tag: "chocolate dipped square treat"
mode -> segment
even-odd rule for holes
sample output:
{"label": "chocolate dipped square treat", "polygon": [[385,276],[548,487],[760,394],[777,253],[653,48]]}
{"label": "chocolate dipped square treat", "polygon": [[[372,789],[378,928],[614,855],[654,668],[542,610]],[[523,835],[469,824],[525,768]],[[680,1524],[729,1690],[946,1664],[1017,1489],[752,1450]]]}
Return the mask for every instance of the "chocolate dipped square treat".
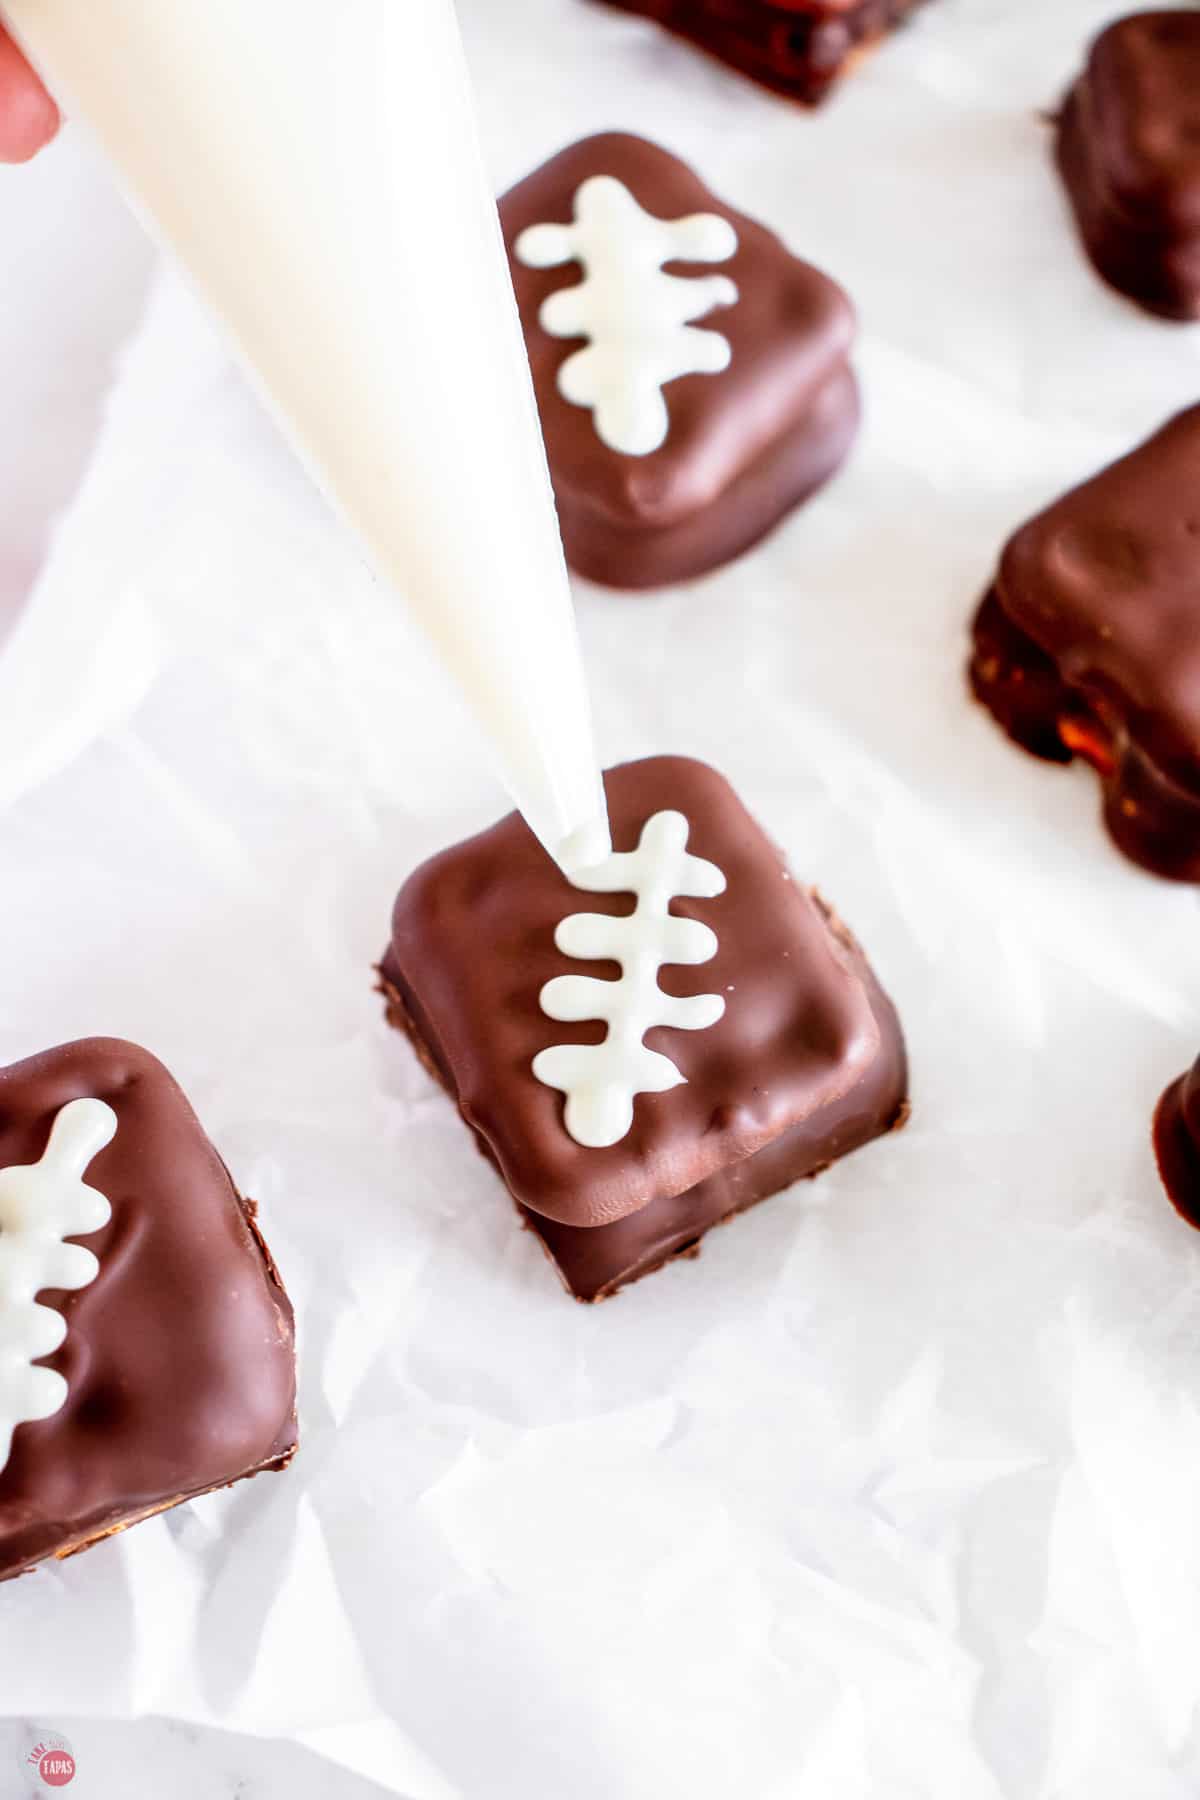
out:
{"label": "chocolate dipped square treat", "polygon": [[859,396],[848,357],[855,331],[854,309],[837,283],[790,253],[771,231],[719,201],[681,160],[642,138],[614,132],[586,139],[566,149],[508,192],[500,208],[568,561],[578,573],[614,587],[640,589],[686,580],[739,556],[828,480],[846,457],[859,425]]}
{"label": "chocolate dipped square treat", "polygon": [[819,104],[847,71],[864,55],[910,16],[925,0],[608,0],[609,4],[653,20],[776,93],[809,105]]}
{"label": "chocolate dipped square treat", "polygon": [[1135,13],[1108,26],[1091,46],[1086,66],[1063,106],[1057,125],[1057,159],[1086,249],[1097,271],[1109,284],[1151,312],[1174,320],[1200,318],[1200,10],[1162,10]]}
{"label": "chocolate dipped square treat", "polygon": [[20,1574],[45,1558],[64,1557],[196,1495],[289,1462],[297,1443],[292,1309],[254,1217],[176,1083],[148,1052],[116,1039],[74,1042],[0,1070],[0,1579]]}
{"label": "chocolate dipped square treat", "polygon": [[1169,1085],[1160,1100],[1153,1120],[1153,1141],[1160,1175],[1169,1197],[1182,1218],[1193,1227],[1200,1227],[1200,1062],[1199,1058],[1191,1069]]}
{"label": "chocolate dipped square treat", "polygon": [[1176,415],[1148,441],[1060,499],[1017,531],[1004,550],[996,579],[974,619],[970,681],[975,693],[1017,743],[1039,757],[1064,763],[1079,755],[1095,768],[1103,785],[1105,821],[1124,854],[1159,876],[1200,882],[1200,405]]}
{"label": "chocolate dipped square treat", "polygon": [[901,1124],[907,1113],[907,1060],[897,1016],[853,938],[817,895],[794,880],[784,860],[719,774],[692,759],[659,757],[614,768],[605,776],[615,854],[570,884],[516,814],[426,862],[400,891],[380,972],[389,1015],[450,1095],[574,1297],[593,1302],[694,1248],[707,1230]]}

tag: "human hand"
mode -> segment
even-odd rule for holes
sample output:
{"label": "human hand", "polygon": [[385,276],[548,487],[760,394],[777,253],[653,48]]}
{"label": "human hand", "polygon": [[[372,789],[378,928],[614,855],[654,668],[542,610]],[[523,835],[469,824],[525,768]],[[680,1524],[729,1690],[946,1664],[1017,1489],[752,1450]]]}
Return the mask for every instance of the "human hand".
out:
{"label": "human hand", "polygon": [[56,134],[60,120],[58,108],[40,80],[8,33],[0,25],[0,163],[26,162]]}

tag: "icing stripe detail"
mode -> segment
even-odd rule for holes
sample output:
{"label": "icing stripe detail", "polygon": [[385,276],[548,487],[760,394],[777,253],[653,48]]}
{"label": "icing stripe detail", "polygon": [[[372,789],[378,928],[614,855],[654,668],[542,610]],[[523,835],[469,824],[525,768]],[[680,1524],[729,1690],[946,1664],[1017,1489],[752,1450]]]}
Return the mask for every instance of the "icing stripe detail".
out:
{"label": "icing stripe detail", "polygon": [[612,959],[622,966],[619,981],[572,973],[554,978],[541,990],[540,1005],[546,1016],[559,1021],[601,1020],[609,1027],[600,1045],[557,1045],[540,1052],[531,1065],[536,1079],[566,1094],[565,1125],[569,1135],[586,1148],[603,1148],[619,1142],[631,1129],[635,1095],[666,1091],[686,1081],[669,1057],[644,1045],[645,1032],[658,1025],[700,1031],[720,1020],[725,1000],[715,993],[682,998],[666,995],[658,984],[659,971],[666,964],[698,965],[709,961],[719,949],[716,934],[701,921],[673,916],[669,909],[674,896],[713,898],[725,891],[725,876],[715,864],[687,853],[688,821],[681,813],[664,810],[645,823],[636,852],[611,854],[602,864],[574,876],[573,885],[587,892],[634,893],[637,905],[629,917],[577,912],[560,921],[554,940],[561,953],[575,959]]}
{"label": "icing stripe detail", "polygon": [[566,339],[585,337],[589,342],[565,360],[558,373],[558,390],[568,402],[591,410],[597,435],[613,450],[636,457],[654,452],[667,440],[671,423],[663,387],[685,374],[722,372],[733,357],[728,339],[713,329],[697,329],[693,323],[716,308],[737,303],[738,287],[725,275],[689,276],[666,273],[664,263],[721,263],[736,254],[738,239],[732,224],[718,214],[702,213],[667,222],[647,213],[625,185],[611,176],[597,176],[583,182],[575,194],[572,225],[542,224],[528,228],[516,239],[515,254],[527,267],[554,268],[574,261],[583,267],[583,280],[546,298],[538,320],[549,336]]}
{"label": "icing stripe detail", "polygon": [[13,1431],[20,1424],[49,1418],[63,1406],[69,1389],[62,1375],[37,1363],[59,1347],[67,1335],[67,1321],[57,1309],[37,1302],[36,1295],[49,1287],[76,1291],[91,1284],[101,1265],[90,1248],[64,1240],[95,1231],[107,1223],[112,1213],[108,1198],[82,1181],[90,1162],[115,1137],[118,1121],[113,1109],[98,1099],[83,1098],[68,1103],[57,1113],[45,1151],[37,1163],[0,1168],[0,1471],[8,1463]]}

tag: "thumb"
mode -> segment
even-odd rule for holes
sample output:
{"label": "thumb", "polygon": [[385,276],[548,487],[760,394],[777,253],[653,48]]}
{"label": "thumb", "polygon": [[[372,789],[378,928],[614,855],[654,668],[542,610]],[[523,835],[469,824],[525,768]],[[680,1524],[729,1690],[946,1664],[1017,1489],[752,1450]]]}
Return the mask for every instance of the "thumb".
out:
{"label": "thumb", "polygon": [[60,120],[58,108],[40,80],[5,29],[0,25],[0,162],[25,162],[55,136]]}

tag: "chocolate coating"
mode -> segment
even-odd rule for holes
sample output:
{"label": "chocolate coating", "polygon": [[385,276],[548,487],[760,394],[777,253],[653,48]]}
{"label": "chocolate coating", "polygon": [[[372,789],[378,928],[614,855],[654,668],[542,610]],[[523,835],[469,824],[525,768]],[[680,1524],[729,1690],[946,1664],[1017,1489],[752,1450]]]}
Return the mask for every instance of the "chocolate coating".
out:
{"label": "chocolate coating", "polygon": [[1127,856],[1162,876],[1200,881],[1200,406],[1179,414],[1143,445],[1064,496],[1016,532],[1003,553],[996,582],[976,615],[970,677],[975,693],[1016,741],[1039,756],[1064,762],[1080,754],[1096,768],[1103,784],[1107,828]]}
{"label": "chocolate coating", "polygon": [[119,1119],[115,1138],[92,1160],[85,1179],[111,1202],[111,1220],[104,1228],[79,1238],[100,1259],[97,1279],[78,1291],[45,1290],[38,1298],[63,1313],[69,1328],[62,1346],[44,1362],[64,1375],[70,1389],[64,1406],[50,1418],[17,1426],[9,1461],[0,1473],[0,1579],[20,1573],[44,1557],[65,1555],[157,1511],[260,1470],[285,1466],[296,1448],[293,1312],[247,1201],[242,1199],[179,1088],[161,1064],[134,1044],[95,1038],[63,1046],[0,1071],[0,1168],[39,1159],[58,1111],[71,1100],[90,1096],[107,1102]]}
{"label": "chocolate coating", "polygon": [[[408,1031],[423,1058],[446,1087],[576,1296],[594,1299],[691,1245],[712,1225],[893,1127],[905,1111],[906,1065],[899,1025],[856,944],[813,894],[793,881],[780,855],[718,773],[689,759],[662,757],[614,768],[606,779],[615,848],[630,850],[653,812],[677,807],[690,821],[689,849],[724,870],[727,891],[714,899],[675,899],[671,911],[706,922],[718,936],[719,950],[707,964],[664,968],[659,983],[670,994],[721,993],[727,1001],[724,1017],[704,1031],[653,1028],[645,1041],[673,1059],[687,1083],[666,1093],[638,1095],[631,1132],[604,1150],[581,1147],[564,1130],[562,1095],[532,1077],[532,1058],[553,1042],[599,1042],[603,1024],[552,1022],[539,1009],[543,983],[567,971],[616,974],[612,965],[570,962],[554,946],[554,929],[582,902],[516,815],[428,862],[407,881],[395,904],[391,942],[380,966],[392,1021]],[[628,913],[629,895],[587,894],[586,910]]]}
{"label": "chocolate coating", "polygon": [[[565,150],[508,192],[500,207],[568,560],[579,573],[611,586],[639,589],[688,579],[738,556],[827,480],[846,458],[860,419],[858,389],[846,358],[856,330],[852,306],[835,282],[791,254],[768,229],[721,203],[683,162],[642,138],[616,133],[586,139]],[[738,287],[738,301],[702,320],[729,340],[733,361],[723,373],[684,375],[665,387],[671,427],[665,444],[650,455],[630,456],[609,448],[598,436],[591,411],[562,398],[557,386],[558,371],[582,340],[551,337],[538,321],[548,295],[581,280],[578,262],[551,269],[528,268],[512,252],[517,239],[530,225],[571,222],[575,194],[585,179],[604,174],[621,180],[647,212],[672,220],[699,211],[719,214],[738,234],[738,252],[720,265],[671,264],[676,273],[726,274]]]}
{"label": "chocolate coating", "polygon": [[1183,1218],[1194,1227],[1200,1228],[1200,1062],[1199,1058],[1191,1070],[1171,1084],[1163,1094],[1154,1117],[1153,1138],[1160,1175],[1172,1203]]}
{"label": "chocolate coating", "polygon": [[607,0],[612,6],[650,18],[775,92],[808,105],[818,105],[856,60],[906,19],[924,0]]}
{"label": "chocolate coating", "polygon": [[1083,74],[1067,97],[1057,125],[1057,159],[1087,252],[1099,273],[1112,286],[1157,316],[1179,320],[1200,318],[1200,11],[1153,10],[1131,15],[1112,24],[1093,42]]}

